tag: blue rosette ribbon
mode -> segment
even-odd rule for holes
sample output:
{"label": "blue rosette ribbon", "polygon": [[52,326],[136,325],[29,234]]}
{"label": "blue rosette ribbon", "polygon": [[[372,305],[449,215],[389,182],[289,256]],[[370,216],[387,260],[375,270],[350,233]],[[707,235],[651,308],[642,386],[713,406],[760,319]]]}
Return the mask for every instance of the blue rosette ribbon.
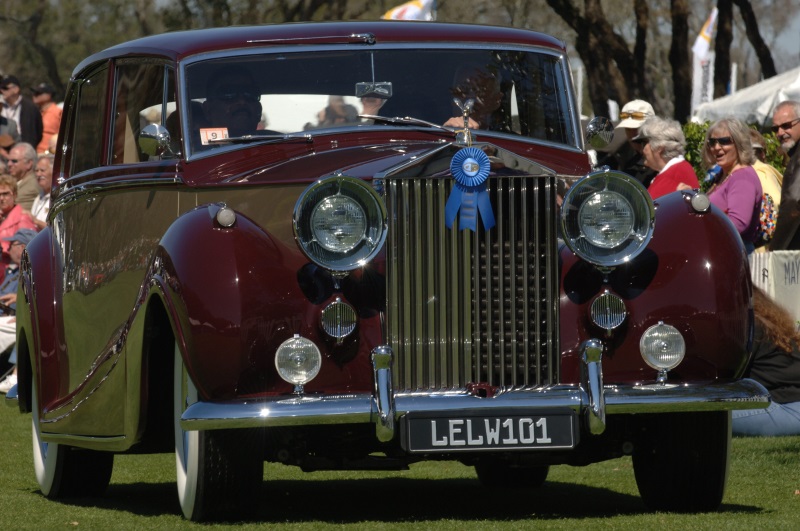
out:
{"label": "blue rosette ribbon", "polygon": [[495,226],[495,220],[486,183],[490,170],[490,162],[488,156],[480,149],[473,147],[467,147],[460,150],[454,155],[450,165],[450,169],[456,183],[445,205],[445,223],[448,228],[452,228],[454,222],[460,210],[459,230],[468,229],[477,232],[477,219],[479,214],[483,222],[484,229],[488,230]]}

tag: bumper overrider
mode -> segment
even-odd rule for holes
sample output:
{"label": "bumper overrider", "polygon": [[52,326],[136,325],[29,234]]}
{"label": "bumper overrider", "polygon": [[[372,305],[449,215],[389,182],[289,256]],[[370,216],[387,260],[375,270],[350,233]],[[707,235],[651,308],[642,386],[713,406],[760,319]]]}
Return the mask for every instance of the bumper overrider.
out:
{"label": "bumper overrider", "polygon": [[495,416],[499,418],[531,419],[540,414],[552,414],[576,418],[592,434],[602,434],[606,427],[606,415],[633,413],[653,413],[763,409],[770,404],[769,392],[752,379],[680,384],[660,383],[637,385],[603,385],[601,342],[589,339],[582,346],[583,371],[581,385],[557,385],[527,390],[502,391],[491,397],[481,397],[467,391],[394,393],[392,386],[392,349],[385,345],[375,348],[372,353],[375,387],[374,394],[354,394],[331,396],[296,395],[254,400],[230,401],[222,403],[200,401],[188,407],[181,417],[181,426],[187,430],[204,430],[264,427],[373,423],[378,441],[389,442],[397,436],[399,421],[405,416],[421,416],[425,418],[467,417],[478,414],[482,419]]}

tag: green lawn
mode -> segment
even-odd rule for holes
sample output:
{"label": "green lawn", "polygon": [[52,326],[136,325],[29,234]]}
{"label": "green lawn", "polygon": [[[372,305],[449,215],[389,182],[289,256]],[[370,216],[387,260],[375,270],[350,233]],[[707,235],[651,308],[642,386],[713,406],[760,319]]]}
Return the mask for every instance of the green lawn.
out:
{"label": "green lawn", "polygon": [[[648,513],[638,497],[630,459],[621,459],[579,468],[565,466],[553,467],[544,488],[534,491],[492,491],[480,487],[472,469],[454,462],[417,464],[405,472],[335,472],[303,473],[289,466],[266,464],[262,496],[263,504],[255,521],[237,524],[238,528],[310,529],[429,529],[451,531],[458,529],[569,529],[602,528],[639,530],[672,527],[678,529],[800,529],[800,437],[767,439],[735,439],[727,492],[720,512],[695,514]],[[231,526],[220,524],[203,526],[184,521],[180,515],[174,485],[174,456],[117,456],[111,486],[103,499],[80,499],[67,502],[48,501],[40,494],[33,474],[30,444],[30,417],[7,407],[0,407],[0,469],[3,479],[0,488],[0,529],[170,529]]]}

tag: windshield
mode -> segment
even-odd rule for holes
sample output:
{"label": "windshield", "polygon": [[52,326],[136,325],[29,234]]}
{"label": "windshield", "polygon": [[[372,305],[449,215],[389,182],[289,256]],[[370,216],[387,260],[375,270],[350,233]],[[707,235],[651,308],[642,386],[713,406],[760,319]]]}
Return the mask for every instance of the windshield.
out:
{"label": "windshield", "polygon": [[567,87],[567,72],[559,56],[531,51],[476,49],[348,49],[342,50],[318,50],[228,57],[193,63],[186,68],[185,76],[189,102],[187,126],[190,152],[213,150],[231,144],[225,139],[260,137],[305,132],[334,127],[369,127],[388,122],[360,115],[416,118],[405,123],[424,128],[423,121],[442,126],[463,128],[463,108],[467,108],[470,128],[527,137],[571,145],[576,143]]}

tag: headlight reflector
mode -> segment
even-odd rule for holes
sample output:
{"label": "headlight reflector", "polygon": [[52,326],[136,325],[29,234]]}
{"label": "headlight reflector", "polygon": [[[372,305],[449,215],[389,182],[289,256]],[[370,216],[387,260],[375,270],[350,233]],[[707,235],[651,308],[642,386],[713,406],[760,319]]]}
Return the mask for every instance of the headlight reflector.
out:
{"label": "headlight reflector", "polygon": [[562,233],[566,244],[581,258],[601,267],[613,267],[629,261],[639,254],[648,244],[653,232],[655,219],[655,209],[649,193],[638,181],[621,172],[607,170],[590,174],[574,184],[564,199],[561,210]]}
{"label": "headlight reflector", "polygon": [[386,237],[387,225],[386,210],[382,200],[370,186],[361,180],[341,175],[336,175],[318,181],[309,186],[301,195],[295,207],[293,220],[296,239],[302,251],[316,264],[331,271],[349,271],[365,264],[379,252]]}
{"label": "headlight reflector", "polygon": [[579,225],[583,228],[585,236],[592,244],[605,249],[613,248],[623,242],[633,232],[633,210],[629,202],[620,193],[609,191],[603,191],[594,194],[580,206],[578,214],[579,220]]}
{"label": "headlight reflector", "polygon": [[366,231],[366,218],[363,208],[353,199],[347,196],[338,195],[322,199],[311,212],[311,231],[316,241],[327,251],[343,253],[350,251],[364,238]]}

